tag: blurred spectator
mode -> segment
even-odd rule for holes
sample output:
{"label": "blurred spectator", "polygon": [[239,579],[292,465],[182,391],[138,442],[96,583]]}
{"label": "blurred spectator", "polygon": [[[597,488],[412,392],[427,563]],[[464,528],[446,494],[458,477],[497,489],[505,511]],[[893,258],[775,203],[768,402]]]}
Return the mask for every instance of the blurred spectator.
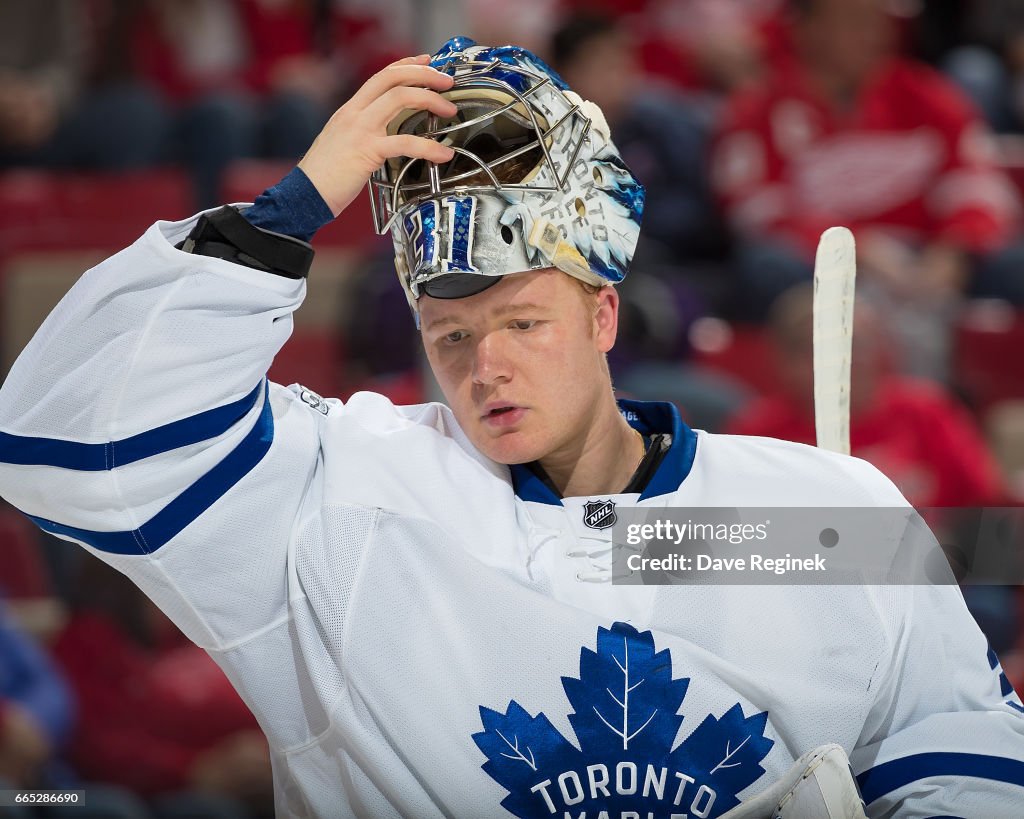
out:
{"label": "blurred spectator", "polygon": [[333,101],[347,78],[334,62],[316,50],[314,4],[299,0],[145,0],[132,30],[133,59],[141,75],[157,86],[174,110],[171,158],[185,163],[192,170],[200,208],[218,203],[220,178],[225,167],[236,158],[257,156],[297,159],[308,147],[333,110]]}
{"label": "blurred spectator", "polygon": [[16,627],[5,607],[0,606],[0,783],[19,788],[48,787],[46,767],[63,744],[71,728],[73,712],[70,696],[64,681],[42,650]]}
{"label": "blurred spectator", "polygon": [[[1007,493],[993,458],[969,413],[937,385],[899,376],[890,369],[893,341],[874,306],[859,297],[855,307],[851,377],[850,439],[852,455],[866,459],[888,476],[915,507],[994,506],[1007,502]],[[815,441],[813,383],[812,285],[796,285],[777,300],[771,312],[770,328],[776,359],[779,393],[754,400],[726,426],[729,433],[773,437],[814,445]]]}
{"label": "blurred spectator", "polygon": [[86,15],[87,4],[62,0],[34,0],[30,3],[0,0],[0,169],[16,165],[109,170],[141,167],[158,161],[166,124],[161,104],[140,85],[107,76],[90,76],[110,42],[97,41],[104,30],[100,13],[95,20]]}
{"label": "blurred spectator", "polygon": [[707,90],[717,94],[734,92],[756,81],[776,60],[788,45],[786,29],[783,23],[786,0],[651,0],[649,13],[644,17],[649,38],[645,48],[645,67],[655,73],[676,78],[684,87]]}
{"label": "blurred spectator", "polygon": [[23,806],[0,806],[1,819],[30,819],[41,814],[50,817],[72,816],[83,819],[146,819],[145,807],[130,794],[111,786],[89,783],[84,786],[59,758],[70,733],[75,709],[65,679],[48,655],[19,628],[6,608],[0,605],[0,788],[53,789],[86,788],[88,792],[88,807],[77,805],[64,808],[51,807],[35,811]]}
{"label": "blurred spectator", "polygon": [[55,642],[54,651],[75,691],[80,705],[80,719],[70,746],[71,760],[82,777],[118,784],[150,799],[158,816],[237,817],[247,815],[246,808],[269,814],[272,787],[268,748],[255,720],[222,673],[205,652],[188,642],[129,580],[96,559],[83,560],[68,625]]}
{"label": "blurred spectator", "polygon": [[993,128],[999,131],[1020,131],[1024,126],[1024,6],[1017,0],[972,0],[963,4],[958,20],[945,8],[936,8],[928,19],[943,20],[952,31],[945,39],[946,50],[940,57],[940,64],[947,74],[965,90]]}
{"label": "blurred spectator", "polygon": [[585,0],[564,0],[564,5],[572,9],[615,15],[637,35],[639,43],[639,58],[646,73],[685,91],[703,91],[715,96],[733,91],[754,81],[786,46],[786,32],[782,22],[785,0]]}
{"label": "blurred spectator", "polygon": [[550,51],[553,64],[572,89],[601,108],[622,157],[646,188],[642,237],[628,277],[619,286],[621,302],[618,340],[608,359],[618,388],[631,397],[674,400],[691,424],[711,430],[742,400],[742,390],[721,378],[703,374],[683,364],[689,354],[688,333],[691,323],[724,302],[731,282],[725,269],[725,233],[709,190],[706,171],[710,126],[708,112],[693,99],[663,82],[642,76],[635,40],[623,25],[599,14],[581,12],[567,18],[552,36]]}
{"label": "blurred spectator", "polygon": [[552,21],[559,18],[561,0],[518,0],[514,4],[503,0],[434,0],[430,3],[419,3],[418,8],[421,28],[432,32],[432,39],[419,39],[426,51],[434,52],[440,44],[456,33],[471,33],[472,39],[483,44],[497,44],[514,43],[541,55],[545,52],[552,30]]}
{"label": "blurred spectator", "polygon": [[[859,275],[877,284],[897,302],[912,305],[926,316],[935,316],[962,294],[1003,298],[1024,305],[1023,248],[1011,242],[1018,221],[1018,202],[1007,177],[995,168],[988,133],[956,86],[926,66],[893,56],[894,25],[877,0],[795,0],[794,59],[758,88],[731,100],[713,156],[713,183],[741,243],[736,256],[748,316],[761,319],[776,296],[791,285],[810,278],[814,248],[822,230],[837,223],[849,226],[857,236]],[[928,361],[917,369],[941,377],[941,365]]]}
{"label": "blurred spectator", "polygon": [[[640,73],[634,41],[626,30],[608,18],[589,13],[569,17],[553,34],[550,49],[554,67],[580,96],[597,104],[608,121],[614,141],[627,164],[646,188],[642,241],[649,245],[653,239],[660,248],[663,261],[676,263],[723,252],[723,234],[707,182],[706,165],[710,125],[691,100],[665,85],[644,78]],[[644,253],[649,257],[659,251],[647,246]]]}
{"label": "blurred spectator", "polygon": [[198,206],[207,207],[219,202],[221,174],[230,162],[243,156],[295,160],[301,156],[332,113],[343,92],[402,54],[377,16],[352,12],[330,0],[92,0],[88,3],[52,0],[28,3],[0,0],[0,168],[25,165],[96,170],[140,168],[168,161],[185,164],[193,176]]}

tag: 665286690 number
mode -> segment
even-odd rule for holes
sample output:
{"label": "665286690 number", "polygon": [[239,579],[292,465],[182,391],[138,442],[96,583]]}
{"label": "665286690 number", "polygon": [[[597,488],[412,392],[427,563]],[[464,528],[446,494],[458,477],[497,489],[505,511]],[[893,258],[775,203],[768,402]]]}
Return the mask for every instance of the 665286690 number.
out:
{"label": "665286690 number", "polygon": [[33,804],[40,805],[54,804],[69,805],[79,805],[84,804],[84,791],[80,790],[22,790],[0,789],[0,806],[27,805]]}

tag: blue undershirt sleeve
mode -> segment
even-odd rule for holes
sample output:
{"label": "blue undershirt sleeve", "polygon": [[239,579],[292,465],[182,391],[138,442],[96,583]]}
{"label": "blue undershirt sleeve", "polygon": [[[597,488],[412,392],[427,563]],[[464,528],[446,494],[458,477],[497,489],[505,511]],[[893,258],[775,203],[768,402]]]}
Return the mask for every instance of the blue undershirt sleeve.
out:
{"label": "blue undershirt sleeve", "polygon": [[242,211],[242,215],[256,227],[309,242],[317,231],[334,218],[329,207],[303,171],[296,166],[277,184],[263,192],[248,209]]}

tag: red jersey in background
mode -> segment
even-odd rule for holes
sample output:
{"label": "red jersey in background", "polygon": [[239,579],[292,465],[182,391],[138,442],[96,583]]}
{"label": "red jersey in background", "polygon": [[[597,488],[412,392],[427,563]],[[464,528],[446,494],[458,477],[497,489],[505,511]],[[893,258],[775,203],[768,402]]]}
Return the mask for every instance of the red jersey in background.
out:
{"label": "red jersey in background", "polygon": [[892,58],[881,65],[846,110],[838,111],[813,89],[805,70],[793,60],[762,85],[734,96],[726,108],[712,154],[713,185],[734,229],[742,236],[782,236],[804,250],[810,259],[822,230],[838,223],[857,232],[865,228],[884,228],[913,243],[944,242],[978,253],[994,249],[1010,238],[1017,216],[1017,199],[1009,180],[994,165],[989,135],[967,101],[951,83],[924,64]]}

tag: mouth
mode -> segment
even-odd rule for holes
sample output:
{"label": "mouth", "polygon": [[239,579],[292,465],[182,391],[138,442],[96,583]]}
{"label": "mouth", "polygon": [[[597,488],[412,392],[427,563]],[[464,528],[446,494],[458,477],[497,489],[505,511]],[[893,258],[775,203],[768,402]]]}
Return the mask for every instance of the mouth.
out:
{"label": "mouth", "polygon": [[482,419],[486,423],[491,426],[502,428],[508,427],[516,424],[521,420],[526,411],[525,408],[514,405],[506,405],[497,404],[486,407]]}

